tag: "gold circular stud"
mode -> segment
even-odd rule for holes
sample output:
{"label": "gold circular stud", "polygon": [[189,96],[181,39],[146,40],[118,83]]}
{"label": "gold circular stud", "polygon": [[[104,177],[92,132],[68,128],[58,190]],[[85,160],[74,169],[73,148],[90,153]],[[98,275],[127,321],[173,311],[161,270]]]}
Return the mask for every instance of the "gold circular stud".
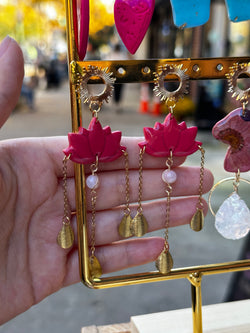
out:
{"label": "gold circular stud", "polygon": [[232,97],[236,97],[236,100],[239,100],[244,103],[250,96],[250,87],[244,90],[241,89],[238,84],[237,81],[243,73],[250,77],[250,63],[242,63],[240,64],[236,63],[231,67],[229,69],[229,73],[226,74],[226,79],[227,77],[229,87],[228,92],[232,92]]}
{"label": "gold circular stud", "polygon": [[[188,81],[189,77],[186,73],[187,69],[182,69],[183,65],[171,65],[165,64],[167,65],[159,66],[158,71],[157,73],[154,73],[155,77],[155,86],[153,90],[154,90],[156,96],[160,98],[161,101],[168,102],[166,103],[171,102],[171,104],[175,104],[178,100],[179,98],[183,98],[183,95],[188,93]],[[170,75],[178,76],[177,77],[179,81],[179,85],[177,89],[173,91],[170,91],[165,88],[164,82],[167,76],[169,76]]]}
{"label": "gold circular stud", "polygon": [[[79,82],[76,89],[76,92],[79,93],[83,103],[88,104],[91,110],[96,113],[100,110],[100,108],[104,101],[108,102],[109,98],[112,96],[112,92],[114,88],[113,85],[116,79],[112,77],[113,73],[108,72],[108,68],[102,69],[96,66],[88,66],[88,68],[83,68],[81,77],[79,78]],[[94,78],[100,79],[105,86],[104,90],[99,94],[95,95],[91,93],[88,87],[89,81],[91,79],[96,79]]]}

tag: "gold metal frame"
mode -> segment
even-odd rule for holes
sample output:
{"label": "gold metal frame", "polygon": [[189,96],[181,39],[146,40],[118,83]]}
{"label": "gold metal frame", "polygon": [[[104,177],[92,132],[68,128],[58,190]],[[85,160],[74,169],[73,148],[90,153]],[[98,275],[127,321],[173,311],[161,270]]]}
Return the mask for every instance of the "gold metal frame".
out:
{"label": "gold metal frame", "polygon": [[[92,65],[104,68],[108,67],[116,78],[116,83],[149,82],[154,82],[154,74],[159,66],[166,64],[175,65],[183,65],[190,80],[217,79],[225,79],[225,75],[233,64],[250,62],[250,57],[214,58],[190,59],[164,59],[142,60],[116,61],[79,61],[76,50],[72,12],[72,0],[65,0],[66,4],[67,33],[68,41],[68,54],[70,86],[71,101],[72,127],[73,132],[77,132],[82,123],[81,101],[75,90],[75,85],[78,75],[82,73],[82,68]],[[85,178],[83,165],[75,164],[76,202],[77,221],[78,229],[79,259],[79,266],[81,279],[87,287],[98,289],[116,287],[137,284],[163,281],[186,278],[190,281],[192,293],[193,325],[193,333],[202,333],[202,307],[201,282],[203,276],[217,274],[246,270],[250,270],[250,260],[243,260],[239,261],[215,264],[174,269],[167,275],[163,275],[158,272],[152,272],[92,279],[89,269],[88,260],[89,253],[88,246],[86,215]],[[168,80],[173,79],[169,75]],[[93,82],[98,83],[98,78],[96,80]]]}

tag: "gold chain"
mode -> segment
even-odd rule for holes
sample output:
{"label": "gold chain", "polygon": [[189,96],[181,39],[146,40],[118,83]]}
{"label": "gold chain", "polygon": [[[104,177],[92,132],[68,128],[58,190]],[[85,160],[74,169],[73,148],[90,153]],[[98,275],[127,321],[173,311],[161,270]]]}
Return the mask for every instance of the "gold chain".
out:
{"label": "gold chain", "polygon": [[[97,194],[95,188],[91,189],[91,258],[90,256],[91,263],[92,265],[95,255],[95,243],[96,225],[96,208]],[[93,174],[94,176],[98,169],[98,155],[96,158],[96,162],[92,164],[90,168],[91,168],[92,176]]]}
{"label": "gold chain", "polygon": [[125,183],[126,200],[126,204],[124,210],[125,217],[130,215],[130,210],[129,206],[130,202],[130,190],[129,173],[129,162],[128,155],[127,151],[123,151],[124,156],[125,160]]}
{"label": "gold chain", "polygon": [[91,192],[91,207],[92,211],[91,218],[91,259],[92,261],[95,255],[95,238],[96,220],[96,205],[97,197],[95,189],[92,189]]}
{"label": "gold chain", "polygon": [[[164,250],[166,250],[167,251],[169,247],[168,242],[169,229],[170,221],[170,207],[171,199],[172,187],[171,185],[167,183],[165,191],[167,195],[166,210],[165,230],[165,234],[164,239],[165,239]],[[171,170],[171,166],[173,165],[172,151],[170,151],[170,157],[167,159],[166,164],[168,170]]]}
{"label": "gold chain", "polygon": [[139,185],[138,202],[138,206],[137,211],[138,213],[142,213],[142,202],[141,204],[142,198],[142,193],[143,175],[143,156],[145,152],[145,147],[144,145],[143,149],[140,149],[139,160]]}
{"label": "gold chain", "polygon": [[63,189],[64,207],[63,224],[68,225],[66,224],[70,224],[69,211],[69,205],[67,191],[67,163],[70,158],[70,154],[69,156],[64,156],[63,163]]}
{"label": "gold chain", "polygon": [[202,200],[203,189],[204,175],[205,156],[205,150],[200,146],[199,145],[199,149],[201,153],[201,158],[200,173],[199,190],[199,197],[197,205],[197,209],[203,209],[203,205],[204,207]]}

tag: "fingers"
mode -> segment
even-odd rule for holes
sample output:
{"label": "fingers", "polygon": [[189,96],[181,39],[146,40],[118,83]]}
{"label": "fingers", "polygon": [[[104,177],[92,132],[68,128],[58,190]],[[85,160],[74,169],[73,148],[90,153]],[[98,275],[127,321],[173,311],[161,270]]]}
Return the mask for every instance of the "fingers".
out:
{"label": "fingers", "polygon": [[[96,217],[96,228],[95,237],[96,245],[103,245],[112,243],[122,239],[118,232],[118,227],[123,217],[123,210],[121,208],[110,211],[97,212]],[[197,197],[174,199],[171,201],[170,212],[170,223],[169,227],[174,227],[190,223],[191,220],[196,211],[196,207],[198,199]],[[166,215],[166,199],[164,200],[158,200],[143,204],[143,213],[148,223],[148,232],[162,229],[165,227]],[[131,207],[131,215],[133,218],[136,214],[136,207],[135,205]],[[91,213],[89,213],[87,217],[89,223],[88,230],[91,230]],[[207,214],[207,205],[205,201],[203,201],[204,207],[204,214]],[[90,242],[90,236],[89,238],[89,244]]]}
{"label": "fingers", "polygon": [[[97,247],[95,253],[101,265],[103,274],[105,274],[131,267],[145,264],[154,261],[159,255],[162,251],[164,246],[164,239],[156,237],[146,238],[141,239],[129,240],[124,241],[115,243],[107,246]],[[78,258],[77,251],[73,250],[69,255],[67,266],[67,274],[64,281],[64,286],[70,285],[79,281],[78,262]]]}
{"label": "fingers", "polygon": [[20,94],[24,72],[24,65],[22,52],[20,48],[16,42],[12,39],[10,37],[6,37],[2,42],[0,46],[0,128],[4,124],[17,102]]}
{"label": "fingers", "polygon": [[108,246],[96,247],[96,255],[101,265],[104,274],[124,269],[130,267],[136,266],[148,263],[154,261],[159,255],[162,251],[164,247],[164,240],[161,238],[151,237],[153,238],[144,238],[119,242],[113,244]]}
{"label": "fingers", "polygon": [[[68,142],[67,137],[55,137],[53,138],[45,138],[33,139],[34,149],[38,150],[38,142],[41,144],[40,148],[46,150],[54,166],[57,177],[62,177],[62,161],[65,155],[64,156],[63,150],[68,146]],[[139,165],[139,149],[138,142],[143,141],[143,138],[135,137],[123,137],[121,141],[122,145],[127,147],[128,154],[129,158],[129,169],[138,169]],[[155,158],[144,153],[143,164],[143,168],[151,169],[154,168],[162,168],[165,166],[166,158]],[[124,170],[125,166],[125,160],[123,156],[122,156],[111,163],[100,163],[98,168],[99,172],[103,171],[116,170]],[[70,161],[68,163],[68,177],[74,177],[74,163]],[[185,157],[175,157],[173,166],[181,165],[185,161]],[[89,165],[85,165],[85,172],[88,174],[90,171]],[[24,145],[26,140],[23,140]]]}
{"label": "fingers", "polygon": [[[104,210],[117,207],[117,206],[122,205],[126,202],[125,183],[125,175],[124,171],[115,171],[111,172],[102,172],[98,174],[100,184],[97,190],[97,197],[96,210]],[[198,195],[200,182],[200,167],[183,167],[174,168],[177,175],[177,181],[172,186],[172,197]],[[161,176],[163,169],[152,170],[143,170],[143,176],[142,201],[153,200],[166,197],[166,185],[162,180]],[[130,184],[130,202],[137,202],[138,198],[139,179],[138,170],[133,170],[129,172]],[[204,174],[203,194],[209,191],[213,183],[213,176],[209,170],[205,169]],[[75,187],[73,179],[68,181],[68,196],[72,209],[75,209]],[[87,190],[87,209],[91,210],[91,195],[89,190]]]}

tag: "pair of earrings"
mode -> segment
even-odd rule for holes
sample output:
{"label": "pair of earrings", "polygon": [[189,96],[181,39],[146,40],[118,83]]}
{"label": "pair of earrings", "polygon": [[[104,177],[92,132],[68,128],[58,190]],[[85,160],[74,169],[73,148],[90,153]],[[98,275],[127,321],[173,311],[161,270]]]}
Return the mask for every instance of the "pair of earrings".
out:
{"label": "pair of earrings", "polygon": [[[223,179],[214,185],[210,192],[209,199],[209,206],[212,213],[215,217],[215,226],[218,232],[224,237],[228,239],[239,239],[247,235],[250,229],[250,212],[245,202],[240,197],[238,193],[238,189],[241,181],[250,184],[249,180],[240,177],[240,172],[246,172],[250,170],[250,110],[246,108],[250,94],[250,87],[244,91],[239,86],[237,81],[240,76],[244,74],[250,77],[250,63],[244,63],[240,64],[236,63],[229,69],[229,73],[226,75],[229,85],[229,90],[236,99],[242,103],[242,107],[236,109],[232,111],[224,118],[217,123],[213,128],[212,133],[215,138],[225,143],[230,145],[227,152],[224,162],[224,169],[229,172],[234,172],[236,176]],[[233,192],[222,204],[216,214],[212,208],[211,199],[213,192],[218,186],[227,181],[233,181]]]}
{"label": "pair of earrings", "polygon": [[[148,231],[148,225],[143,213],[142,205],[143,159],[145,153],[157,157],[166,157],[166,168],[161,177],[166,185],[166,210],[165,233],[165,248],[155,263],[158,269],[162,274],[167,274],[173,266],[173,261],[169,251],[168,236],[168,231],[170,220],[170,206],[173,183],[178,179],[176,173],[172,169],[174,156],[188,156],[200,149],[201,155],[199,198],[197,204],[197,210],[191,221],[191,228],[196,231],[201,230],[204,222],[202,199],[202,193],[204,169],[204,150],[201,142],[195,140],[197,132],[197,127],[187,127],[185,122],[178,124],[173,114],[176,102],[187,92],[188,78],[181,66],[164,65],[159,67],[159,71],[155,75],[155,86],[154,91],[157,96],[169,106],[170,112],[162,124],[157,122],[153,128],[144,128],[145,141],[139,143],[139,182],[137,215],[131,218],[129,204],[129,163],[128,154],[125,147],[120,145],[121,131],[112,132],[109,126],[102,128],[98,116],[99,112],[104,101],[108,102],[109,98],[112,94],[114,79],[107,69],[103,70],[93,65],[84,70],[76,86],[76,91],[80,96],[83,102],[88,104],[93,116],[88,129],[80,127],[78,133],[69,133],[69,147],[64,150],[65,156],[63,163],[64,185],[64,208],[63,227],[59,233],[58,240],[59,245],[66,249],[73,245],[73,234],[70,224],[69,207],[67,197],[66,177],[67,171],[67,163],[69,159],[76,163],[90,164],[91,175],[86,180],[86,184],[91,193],[91,208],[92,212],[91,223],[91,253],[89,263],[93,277],[99,277],[101,273],[101,267],[95,255],[95,222],[97,195],[97,191],[99,184],[98,172],[99,162],[111,162],[124,155],[125,165],[125,196],[126,202],[124,210],[124,216],[119,227],[121,237],[142,236]],[[97,96],[91,95],[88,89],[88,82],[91,77],[98,77],[104,82],[105,88],[101,94]],[[180,83],[178,89],[171,92],[164,88],[164,80],[169,75],[176,75]]]}

